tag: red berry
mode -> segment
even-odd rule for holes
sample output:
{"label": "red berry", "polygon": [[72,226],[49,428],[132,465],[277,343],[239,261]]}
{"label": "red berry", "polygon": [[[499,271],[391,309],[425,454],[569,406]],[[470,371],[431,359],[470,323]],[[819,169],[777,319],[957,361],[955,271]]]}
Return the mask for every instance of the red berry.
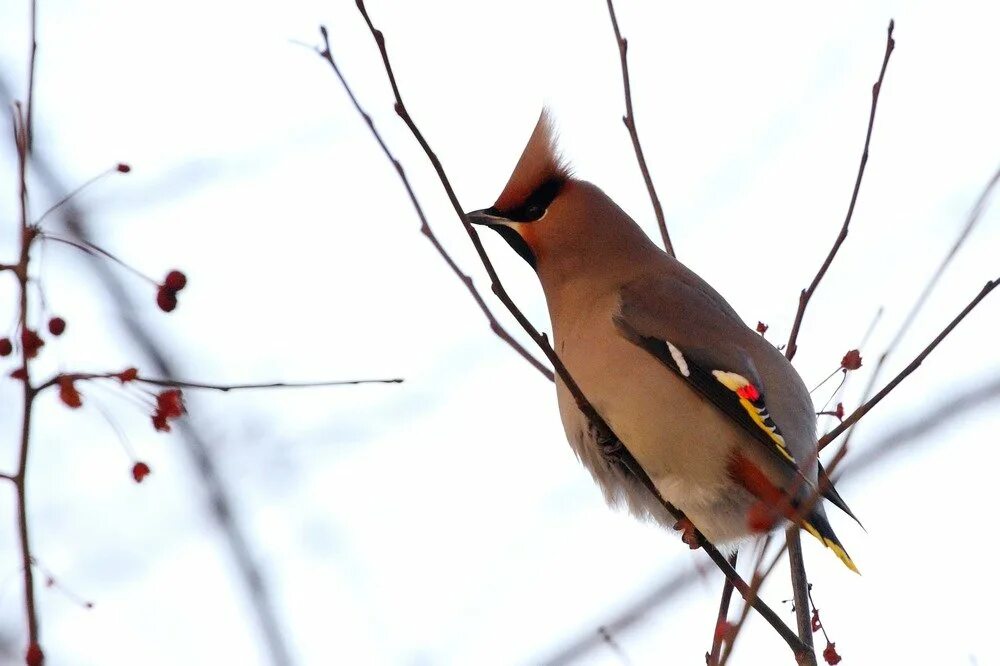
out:
{"label": "red berry", "polygon": [[36,331],[29,329],[24,329],[21,334],[22,347],[27,358],[33,358],[37,356],[40,349],[44,344],[44,342],[38,335]]}
{"label": "red berry", "polygon": [[177,302],[176,291],[167,287],[164,285],[158,289],[156,300],[158,307],[165,312],[171,312],[177,307]]}
{"label": "red berry", "polygon": [[834,666],[842,661],[842,657],[837,652],[835,648],[835,643],[828,642],[826,647],[823,651],[823,657],[827,664]]}
{"label": "red berry", "polygon": [[116,374],[115,376],[120,382],[124,383],[136,380],[138,376],[138,371],[135,367],[130,367]]}
{"label": "red berry", "polygon": [[80,394],[76,388],[72,377],[63,375],[58,378],[59,392],[60,399],[70,408],[78,408],[82,406],[82,400]]}
{"label": "red berry", "polygon": [[759,321],[756,327],[756,331],[762,335],[767,331],[769,327],[768,325],[764,323]]}
{"label": "red berry", "polygon": [[136,462],[132,469],[132,475],[136,483],[141,483],[146,476],[150,474],[151,470],[147,464],[143,462]]}
{"label": "red berry", "polygon": [[60,336],[65,331],[66,323],[64,319],[60,317],[52,317],[48,323],[48,329],[51,334],[55,336]]}
{"label": "red berry", "polygon": [[44,654],[40,647],[37,643],[31,643],[28,648],[25,655],[25,662],[27,666],[42,666],[44,659]]}
{"label": "red berry", "polygon": [[167,421],[167,417],[158,411],[151,416],[155,431],[162,432],[171,432],[171,427]]}
{"label": "red berry", "polygon": [[844,356],[841,362],[841,368],[848,370],[858,370],[862,365],[862,358],[858,349],[852,349]]}
{"label": "red berry", "polygon": [[164,283],[165,287],[174,291],[180,291],[187,285],[187,279],[185,274],[178,270],[171,270],[166,276]]}
{"label": "red berry", "polygon": [[10,355],[13,350],[13,346],[11,340],[7,337],[3,337],[5,338],[0,338],[0,357],[4,357]]}
{"label": "red berry", "polygon": [[167,418],[179,418],[185,411],[181,389],[167,389],[157,396],[157,411],[162,414]]}
{"label": "red berry", "polygon": [[126,163],[120,163],[116,165],[116,170],[121,173],[129,173],[131,170],[131,166]]}

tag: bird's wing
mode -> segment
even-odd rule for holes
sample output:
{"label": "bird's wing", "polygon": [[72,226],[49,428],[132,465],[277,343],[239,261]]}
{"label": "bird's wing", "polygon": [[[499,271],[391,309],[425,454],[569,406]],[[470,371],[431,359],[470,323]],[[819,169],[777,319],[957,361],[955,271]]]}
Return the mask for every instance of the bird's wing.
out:
{"label": "bird's wing", "polygon": [[621,291],[619,309],[613,319],[622,335],[651,354],[774,454],[777,460],[796,473],[800,472],[799,466],[782,433],[768,411],[764,387],[751,358],[737,344],[745,327],[728,306],[720,307],[714,295],[680,281],[648,278],[624,286]]}

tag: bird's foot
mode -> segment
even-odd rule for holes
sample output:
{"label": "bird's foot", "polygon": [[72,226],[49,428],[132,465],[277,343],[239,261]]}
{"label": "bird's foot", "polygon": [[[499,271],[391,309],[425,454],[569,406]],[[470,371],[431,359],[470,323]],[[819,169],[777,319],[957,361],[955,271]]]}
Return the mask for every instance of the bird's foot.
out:
{"label": "bird's foot", "polygon": [[624,446],[618,438],[612,434],[598,432],[595,437],[595,442],[600,449],[605,459],[609,462],[616,463],[621,461],[621,453],[624,448]]}
{"label": "bird's foot", "polygon": [[676,530],[682,532],[681,540],[693,550],[700,548],[699,539],[694,525],[688,518],[682,518],[672,527]]}

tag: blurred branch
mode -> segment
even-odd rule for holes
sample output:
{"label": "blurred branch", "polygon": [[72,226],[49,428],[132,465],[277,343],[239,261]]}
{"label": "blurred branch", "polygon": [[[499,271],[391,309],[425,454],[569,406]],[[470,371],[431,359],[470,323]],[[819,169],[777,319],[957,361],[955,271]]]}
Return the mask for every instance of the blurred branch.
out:
{"label": "blurred branch", "polygon": [[[232,500],[223,482],[218,468],[205,441],[188,418],[179,422],[183,443],[208,497],[208,505],[223,535],[238,572],[238,579],[247,594],[267,647],[271,663],[277,666],[293,664],[290,653],[269,591],[263,576],[252,554],[249,539],[236,519]],[[132,310],[130,295],[107,263],[92,256],[91,267],[112,301],[118,304],[122,326],[150,360],[160,377],[169,378],[175,375],[175,368],[154,336],[138,321],[125,315]],[[57,201],[71,191],[60,179],[49,161],[35,152],[30,164],[31,170],[54,196]],[[77,240],[89,245],[89,235],[82,211],[70,202],[61,207],[61,215],[64,225]],[[4,81],[0,79],[0,94],[7,102],[13,97]],[[30,575],[31,567],[25,567],[26,581]]]}
{"label": "blurred branch", "polygon": [[[253,555],[250,540],[238,522],[234,509],[234,503],[226,487],[207,443],[189,419],[183,419],[178,425],[190,459],[193,463],[208,497],[209,508],[221,531],[237,569],[239,581],[248,595],[272,663],[276,666],[288,666],[293,663],[271,594],[260,568]],[[133,310],[128,293],[108,264],[91,256],[91,268],[114,302],[118,304],[124,328],[150,361],[158,374],[167,379],[178,373],[168,355],[152,334],[140,321],[124,314]],[[83,242],[89,242],[89,233],[83,217],[78,210],[71,209],[64,212],[64,222],[69,232]]]}
{"label": "blurred branch", "polygon": [[798,635],[803,642],[810,647],[808,659],[798,662],[802,664],[816,664],[813,634],[811,627],[810,612],[810,604],[808,595],[809,585],[804,560],[801,538],[801,528],[796,522],[785,528],[785,545],[789,555],[789,567]]}
{"label": "blurred branch", "polygon": [[[400,378],[386,379],[339,380],[313,382],[283,382],[226,384],[206,383],[172,379],[152,378],[139,376],[123,381],[131,381],[163,387],[186,388],[213,390],[224,392],[243,390],[287,388],[311,388],[382,383],[401,383],[405,380]],[[122,381],[121,373],[61,373],[52,377],[36,388],[37,392],[57,384],[61,378],[68,378],[74,380],[112,379]]]}
{"label": "blurred branch", "polygon": [[418,200],[402,165],[392,154],[374,124],[370,116],[360,104],[332,56],[327,28],[319,26],[324,45],[323,49],[316,49],[318,54],[330,65],[356,110],[364,120],[383,153],[393,166],[403,185],[421,223],[420,231],[429,241],[451,270],[461,281],[488,321],[491,330],[548,379],[553,382],[555,376],[507,331],[498,321],[475,286],[470,276],[463,272],[444,248],[434,233]]}
{"label": "blurred branch", "polygon": [[[552,364],[556,373],[574,399],[577,406],[591,425],[596,438],[604,447],[610,462],[633,476],[675,517],[684,521],[684,514],[664,498],[650,478],[584,395],[550,345],[547,336],[537,331],[506,292],[477,234],[467,219],[442,165],[405,107],[387,54],[384,35],[373,24],[368,14],[363,0],[357,0],[357,5],[378,47],[395,100],[395,110],[410,130],[432,164],[449,199],[491,280],[493,291],[530,337],[536,343]],[[698,544],[732,582],[745,599],[750,589],[721,553],[695,528],[692,535]],[[801,641],[769,607],[759,599],[752,599],[753,606],[786,642],[797,656],[806,650]]]}
{"label": "blurred branch", "polygon": [[[30,252],[34,234],[29,222],[27,176],[31,147],[28,125],[28,116],[23,113],[20,103],[15,101],[13,116],[14,139],[17,154],[18,188],[20,223],[19,261],[12,269],[16,276],[18,287],[18,329],[20,333],[20,372],[22,383],[22,421],[19,442],[17,470],[13,478],[17,499],[17,525],[22,565],[24,603],[28,626],[28,644],[25,659],[32,658],[37,654],[40,661],[43,657],[39,642],[39,625],[35,599],[34,578],[27,511],[27,467],[29,456],[32,415],[35,393],[30,382],[30,360],[35,352],[29,352],[27,340],[32,333],[28,329],[29,293],[29,274]],[[34,45],[30,57],[30,72],[34,71]],[[31,106],[32,89],[29,84],[27,106]],[[35,41],[34,23],[32,19],[32,45]],[[34,2],[31,12],[34,16]]]}
{"label": "blurred branch", "polygon": [[676,256],[666,225],[663,210],[648,168],[637,132],[631,97],[630,79],[627,61],[627,41],[621,34],[612,0],[607,0],[608,9],[619,53],[621,65],[626,113],[622,119],[629,133],[637,160],[652,204],[666,253]]}
{"label": "blurred branch", "polygon": [[[986,208],[990,197],[1000,180],[1000,169],[998,169],[984,187],[970,213],[964,226],[910,310],[896,334],[879,357],[872,371],[861,399],[862,404],[870,398],[875,385],[889,357],[896,349],[930,296],[943,274],[978,222]],[[845,438],[845,446],[849,443],[854,431],[853,426]]]}
{"label": "blurred branch", "polygon": [[[726,578],[720,600],[720,606],[715,627],[713,631],[713,639],[710,651],[706,656],[706,666],[719,666],[722,645],[727,633],[724,629],[727,625],[729,610],[734,589],[732,583]],[[729,562],[735,568],[738,561],[739,549],[730,556]]]}
{"label": "blurred branch", "polygon": [[1000,277],[987,283],[970,303],[916,356],[914,360],[873,397],[859,407],[836,427],[821,438],[818,443],[819,450],[823,449],[864,416],[908,376],[918,368],[927,357],[976,306],[1000,283]]}
{"label": "blurred branch", "polygon": [[886,459],[900,452],[916,439],[932,433],[936,430],[1000,398],[1000,378],[989,383],[967,390],[954,396],[946,402],[940,404],[932,411],[884,436],[861,453],[855,453],[850,463],[844,465],[841,475],[846,476],[869,470],[881,463]]}
{"label": "blurred branch", "polygon": [[686,567],[684,570],[671,574],[641,597],[634,601],[603,624],[598,629],[589,631],[558,649],[550,656],[537,662],[550,666],[565,666],[575,662],[594,650],[606,645],[604,633],[617,635],[637,625],[652,612],[678,595],[692,585],[697,579],[692,570]]}
{"label": "blurred branch", "polygon": [[869,155],[869,148],[879,96],[887,66],[895,44],[893,37],[894,21],[890,20],[888,28],[884,58],[878,78],[872,89],[872,100],[864,147],[847,213],[842,227],[829,253],[810,285],[801,292],[797,311],[785,351],[787,359],[792,360],[797,350],[796,342],[806,309],[813,294],[829,268],[840,247],[846,239]]}

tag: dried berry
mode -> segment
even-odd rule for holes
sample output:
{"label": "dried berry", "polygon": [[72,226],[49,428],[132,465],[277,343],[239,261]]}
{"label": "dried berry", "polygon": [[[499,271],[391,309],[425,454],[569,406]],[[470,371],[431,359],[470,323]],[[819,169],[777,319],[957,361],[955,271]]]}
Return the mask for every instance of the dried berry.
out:
{"label": "dried berry", "polygon": [[161,432],[170,432],[171,428],[167,420],[166,416],[158,412],[157,412],[152,415],[152,422],[156,431]]}
{"label": "dried berry", "polygon": [[167,418],[176,418],[181,416],[185,411],[182,394],[181,390],[176,388],[163,391],[157,396],[157,411],[161,413]]}
{"label": "dried berry", "polygon": [[48,323],[48,331],[54,336],[60,336],[65,331],[66,323],[64,319],[60,317],[52,317]]}
{"label": "dried berry", "polygon": [[846,370],[858,370],[862,365],[862,358],[858,349],[853,349],[846,353],[841,362],[841,367]]}
{"label": "dried berry", "polygon": [[835,643],[828,642],[826,647],[823,651],[823,657],[827,664],[834,666],[842,661],[842,657],[837,652],[835,648]]}
{"label": "dried berry", "polygon": [[38,643],[31,643],[27,649],[25,656],[25,662],[27,666],[41,666],[44,662],[44,654]]}
{"label": "dried berry", "polygon": [[185,274],[178,270],[171,270],[166,276],[164,282],[165,287],[176,292],[181,290],[187,285],[187,279]]}
{"label": "dried berry", "polygon": [[135,367],[130,367],[114,375],[120,382],[124,383],[136,380],[138,377],[138,371]]}
{"label": "dried berry", "polygon": [[756,327],[756,331],[762,335],[767,331],[769,327],[768,325],[764,323],[759,321]]}
{"label": "dried berry", "polygon": [[125,174],[131,172],[131,166],[126,163],[120,163],[116,165],[116,170],[120,173]]}
{"label": "dried berry", "polygon": [[176,291],[165,286],[161,286],[157,292],[156,301],[159,308],[165,312],[171,312],[177,307],[177,302]]}
{"label": "dried berry", "polygon": [[78,408],[82,406],[82,401],[81,396],[74,384],[74,379],[70,376],[63,375],[58,378],[59,394],[60,398],[64,404],[71,408]]}
{"label": "dried berry", "polygon": [[13,346],[11,341],[8,337],[0,338],[0,357],[4,357],[10,355],[13,350]]}
{"label": "dried berry", "polygon": [[150,474],[151,471],[149,466],[144,462],[136,462],[133,466],[132,471],[132,475],[136,483],[141,483],[146,476]]}
{"label": "dried berry", "polygon": [[44,346],[44,342],[38,335],[36,331],[29,329],[24,329],[21,334],[21,340],[26,358],[36,358],[41,347]]}

